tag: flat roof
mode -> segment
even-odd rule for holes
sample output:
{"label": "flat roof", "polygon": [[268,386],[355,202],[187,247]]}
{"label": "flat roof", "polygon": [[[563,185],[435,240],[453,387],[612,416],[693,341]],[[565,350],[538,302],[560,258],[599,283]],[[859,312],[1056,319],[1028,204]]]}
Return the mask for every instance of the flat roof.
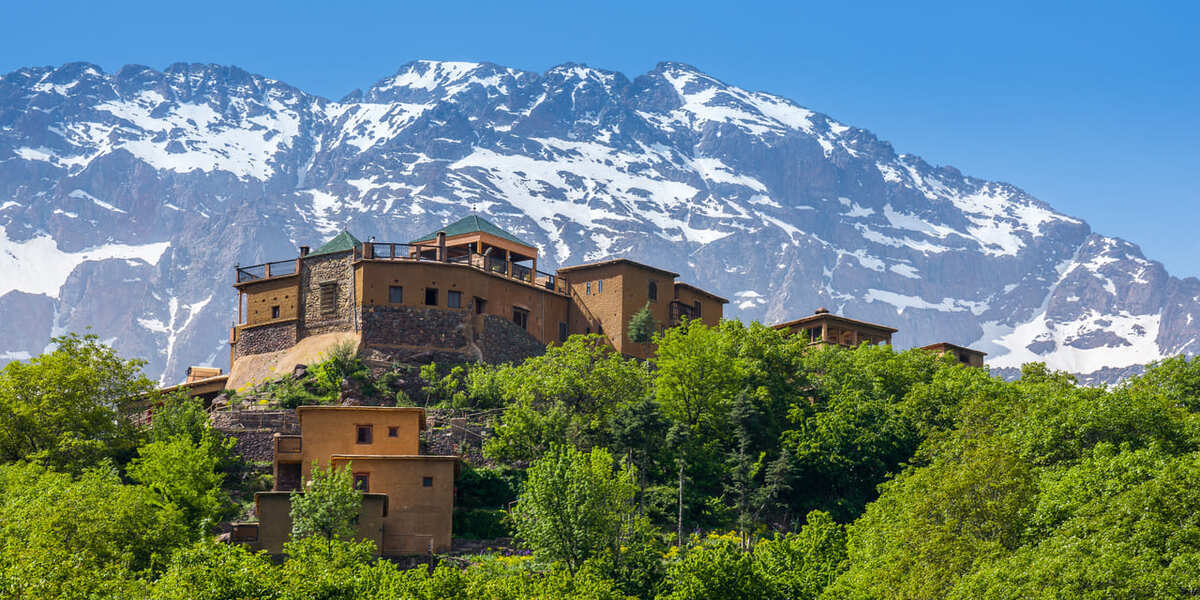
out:
{"label": "flat roof", "polygon": [[352,460],[356,459],[369,460],[417,460],[450,461],[457,461],[461,458],[456,455],[376,455],[354,454],[332,454],[330,459],[348,459]]}
{"label": "flat roof", "polygon": [[939,350],[947,348],[961,350],[981,355],[987,355],[987,353],[976,349],[947,342],[940,342],[920,347],[920,349],[927,350]]}
{"label": "flat roof", "polygon": [[298,419],[302,419],[303,413],[308,412],[315,412],[354,411],[406,413],[414,412],[419,414],[419,428],[422,430],[426,429],[426,416],[425,409],[420,407],[396,407],[374,406],[346,406],[324,405],[305,405],[296,408]]}
{"label": "flat roof", "polygon": [[670,271],[641,263],[625,258],[615,258],[601,261],[559,268],[558,272],[566,272],[591,269],[620,264],[627,264],[636,267],[655,272],[674,278],[679,276],[678,274]]}
{"label": "flat roof", "polygon": [[677,287],[683,287],[694,291],[698,293],[712,298],[722,303],[728,303],[728,300],[711,292],[709,292],[696,286],[683,282],[676,281],[674,285]]}
{"label": "flat roof", "polygon": [[898,329],[878,324],[858,320],[829,313],[820,313],[807,316],[802,318],[773,325],[772,327],[776,329],[790,328],[796,326],[826,319],[837,321],[863,327],[894,333],[898,331]]}

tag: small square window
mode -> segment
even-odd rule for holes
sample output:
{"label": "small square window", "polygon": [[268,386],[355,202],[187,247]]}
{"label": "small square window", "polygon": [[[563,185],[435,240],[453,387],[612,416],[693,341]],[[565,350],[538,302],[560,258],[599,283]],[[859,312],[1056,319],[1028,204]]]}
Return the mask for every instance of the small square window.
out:
{"label": "small square window", "polygon": [[356,428],[356,444],[372,444],[372,425],[358,425]]}
{"label": "small square window", "polygon": [[403,286],[389,286],[388,291],[388,301],[392,304],[403,304]]}
{"label": "small square window", "polygon": [[388,426],[388,437],[398,437],[398,426]]}
{"label": "small square window", "polygon": [[422,486],[425,487],[432,487],[433,485],[433,477],[423,477],[422,482]]}
{"label": "small square window", "polygon": [[276,305],[271,307],[271,318],[276,319],[280,317],[280,306]]}
{"label": "small square window", "polygon": [[513,314],[512,318],[513,322],[523,329],[528,329],[528,323],[529,311],[518,307],[513,307]]}
{"label": "small square window", "polygon": [[430,306],[438,306],[438,289],[434,288],[425,288],[425,305]]}
{"label": "small square window", "polygon": [[459,291],[449,291],[447,299],[449,308],[461,308],[462,300],[462,293]]}
{"label": "small square window", "polygon": [[369,473],[354,473],[353,477],[355,490],[365,493],[369,492]]}

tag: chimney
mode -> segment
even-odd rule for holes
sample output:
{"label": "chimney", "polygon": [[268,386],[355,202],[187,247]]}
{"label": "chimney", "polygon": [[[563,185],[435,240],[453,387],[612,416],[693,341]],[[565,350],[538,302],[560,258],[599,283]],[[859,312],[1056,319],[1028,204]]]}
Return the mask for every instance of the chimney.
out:
{"label": "chimney", "polygon": [[310,247],[306,245],[301,245],[303,246],[299,246],[299,252],[301,257],[307,256],[308,255],[310,251]]}
{"label": "chimney", "polygon": [[814,314],[829,314],[830,311],[828,309],[824,307],[820,307],[814,311]]}
{"label": "chimney", "polygon": [[444,231],[438,231],[436,235],[437,247],[437,260],[444,263],[447,259],[446,252],[446,235]]}

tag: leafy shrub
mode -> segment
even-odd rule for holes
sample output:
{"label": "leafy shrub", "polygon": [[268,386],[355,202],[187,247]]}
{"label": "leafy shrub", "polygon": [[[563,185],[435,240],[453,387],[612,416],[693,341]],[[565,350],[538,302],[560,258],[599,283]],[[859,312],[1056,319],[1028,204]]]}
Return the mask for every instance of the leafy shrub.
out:
{"label": "leafy shrub", "polygon": [[462,508],[455,508],[453,515],[453,530],[456,537],[471,539],[492,539],[513,536],[513,531],[506,511],[498,509]]}

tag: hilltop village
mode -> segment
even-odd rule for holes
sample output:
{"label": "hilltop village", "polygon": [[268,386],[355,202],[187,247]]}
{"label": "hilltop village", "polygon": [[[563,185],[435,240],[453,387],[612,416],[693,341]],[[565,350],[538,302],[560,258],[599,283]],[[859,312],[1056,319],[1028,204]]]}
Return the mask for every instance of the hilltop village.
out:
{"label": "hilltop village", "polygon": [[[684,281],[671,271],[621,258],[559,268],[554,274],[538,270],[538,248],[474,214],[408,243],[363,242],[346,230],[315,249],[301,245],[297,258],[236,268],[234,285],[239,297],[237,321],[230,331],[230,373],[203,367],[190,368],[186,382],[172,388],[205,398],[270,382],[320,359],[340,345],[350,344],[369,366],[518,362],[541,354],[575,334],[598,334],[618,354],[645,360],[654,349],[631,338],[630,323],[636,313],[646,309],[660,332],[692,319],[713,327],[721,321],[726,299]],[[419,439],[427,424],[423,408],[372,406],[302,406],[296,409],[298,432],[277,434],[271,439],[273,490],[255,495],[255,522],[234,523],[231,540],[279,554],[291,530],[289,493],[303,488],[314,466],[328,468],[353,463],[355,487],[365,494],[359,526],[360,537],[374,540],[381,555],[392,556],[446,552],[451,548],[454,479],[459,470],[458,456],[421,454]],[[772,326],[818,345],[890,345],[895,328],[836,315],[821,307],[812,314]],[[983,368],[983,352],[943,342],[923,347],[929,351],[950,354],[964,364]]]}

